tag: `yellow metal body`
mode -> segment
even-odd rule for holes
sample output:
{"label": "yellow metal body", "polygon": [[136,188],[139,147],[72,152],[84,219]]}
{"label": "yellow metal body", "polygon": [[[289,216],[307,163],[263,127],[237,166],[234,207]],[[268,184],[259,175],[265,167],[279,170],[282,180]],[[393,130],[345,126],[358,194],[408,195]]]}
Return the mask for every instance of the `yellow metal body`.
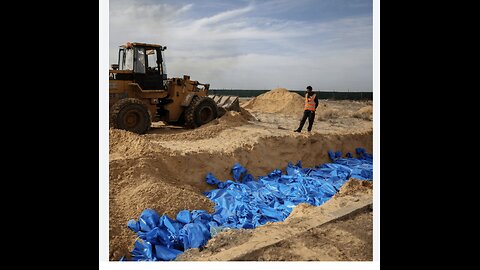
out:
{"label": "yellow metal body", "polygon": [[[152,117],[152,122],[157,121],[174,122],[179,121],[182,114],[194,96],[207,96],[209,85],[190,80],[190,77],[185,75],[184,78],[172,78],[167,80],[166,90],[143,90],[138,84],[131,80],[126,80],[116,79],[117,74],[126,74],[133,73],[132,71],[116,70],[110,70],[109,91],[109,104],[110,110],[117,101],[126,98],[136,98],[141,100],[148,108]],[[161,105],[162,114],[157,114]]]}

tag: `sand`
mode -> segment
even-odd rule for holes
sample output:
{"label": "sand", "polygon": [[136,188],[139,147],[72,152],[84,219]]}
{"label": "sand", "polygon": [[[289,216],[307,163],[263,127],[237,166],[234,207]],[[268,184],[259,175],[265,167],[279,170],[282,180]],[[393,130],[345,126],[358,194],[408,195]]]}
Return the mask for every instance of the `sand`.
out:
{"label": "sand", "polygon": [[183,183],[174,177],[175,171],[163,170],[167,165],[148,159],[141,159],[137,160],[127,159],[125,160],[116,160],[110,162],[110,190],[109,194],[110,212],[110,228],[109,232],[110,252],[110,259],[117,260],[123,255],[127,255],[133,247],[136,235],[126,227],[126,222],[131,219],[137,219],[143,210],[150,208],[155,210],[159,213],[164,213],[174,217],[180,210],[187,209],[191,210],[202,209],[213,212],[213,203],[203,196],[199,190]]}
{"label": "sand", "polygon": [[[219,233],[216,237],[212,238],[203,249],[190,249],[176,259],[182,261],[214,261],[218,260],[227,261],[231,260],[238,261],[371,261],[373,257],[373,243],[372,207],[362,208],[358,211],[351,214],[318,226],[314,225],[316,219],[352,204],[360,200],[372,201],[372,183],[368,181],[362,181],[351,179],[342,188],[331,200],[321,206],[317,207],[306,204],[297,205],[287,219],[282,222],[270,223],[252,230],[231,230]],[[266,242],[270,242],[273,244],[262,244]]]}
{"label": "sand", "polygon": [[353,116],[354,117],[366,120],[368,120],[372,121],[373,119],[373,107],[371,106],[366,106],[364,107],[363,107],[354,113]]}
{"label": "sand", "polygon": [[[354,152],[356,147],[363,147],[372,153],[372,121],[353,117],[354,112],[372,103],[365,102],[321,101],[323,108],[339,110],[340,114],[337,118],[324,120],[316,119],[312,133],[297,133],[292,132],[297,126],[303,110],[303,100],[298,94],[287,92],[281,89],[267,95],[282,109],[282,113],[269,113],[247,108],[249,103],[253,107],[260,106],[260,100],[254,104],[242,101],[243,110],[239,112],[230,112],[206,125],[194,130],[159,123],[155,123],[147,134],[139,135],[126,131],[110,129],[109,165],[110,169],[110,237],[110,260],[118,260],[121,256],[128,255],[137,236],[126,227],[128,220],[137,218],[144,209],[149,208],[155,209],[159,214],[165,213],[174,217],[178,211],[185,209],[201,209],[213,212],[213,204],[201,193],[214,187],[205,183],[205,176],[209,171],[222,180],[231,179],[230,169],[236,161],[244,166],[255,176],[265,175],[275,169],[284,169],[288,162],[302,161],[306,168],[330,161],[327,153],[329,149]],[[300,110],[289,108],[296,98],[289,99],[290,93],[298,96],[302,102]]]}
{"label": "sand", "polygon": [[303,112],[304,106],[304,99],[298,93],[290,92],[284,88],[277,88],[270,91],[260,95],[254,98],[248,102],[243,105],[243,108],[248,109],[255,111],[267,113],[296,114]]}

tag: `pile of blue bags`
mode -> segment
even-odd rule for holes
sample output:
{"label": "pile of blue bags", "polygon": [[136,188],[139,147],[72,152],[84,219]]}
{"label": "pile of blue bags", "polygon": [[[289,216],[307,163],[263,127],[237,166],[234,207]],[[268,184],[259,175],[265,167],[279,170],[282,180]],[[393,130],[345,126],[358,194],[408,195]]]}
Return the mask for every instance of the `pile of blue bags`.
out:
{"label": "pile of blue bags", "polygon": [[159,216],[154,210],[150,209],[143,211],[138,220],[129,220],[128,227],[139,235],[131,254],[134,261],[166,261],[173,260],[187,249],[203,247],[210,238],[217,232],[225,228],[254,228],[269,222],[283,221],[291,212],[296,205],[303,203],[319,206],[331,198],[350,177],[362,180],[373,180],[373,157],[361,148],[356,148],[357,158],[353,158],[350,152],[343,158],[341,151],[328,153],[333,162],[310,168],[302,168],[300,160],[296,165],[288,164],[286,168],[286,175],[277,169],[265,176],[260,176],[256,179],[243,167],[238,163],[233,166],[232,170],[233,180],[219,181],[213,174],[207,173],[206,182],[219,188],[204,193],[207,197],[215,203],[215,211],[212,215],[203,210],[184,210],[179,212],[174,220],[166,215]]}

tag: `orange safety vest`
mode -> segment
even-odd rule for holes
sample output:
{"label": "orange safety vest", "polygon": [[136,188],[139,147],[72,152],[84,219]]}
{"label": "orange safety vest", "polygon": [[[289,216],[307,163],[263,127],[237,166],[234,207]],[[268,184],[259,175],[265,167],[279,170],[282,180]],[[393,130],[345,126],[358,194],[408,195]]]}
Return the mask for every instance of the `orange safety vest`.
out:
{"label": "orange safety vest", "polygon": [[310,97],[308,97],[308,94],[305,94],[305,109],[303,110],[309,110],[315,112],[315,104],[316,106],[315,100],[316,94],[315,94]]}

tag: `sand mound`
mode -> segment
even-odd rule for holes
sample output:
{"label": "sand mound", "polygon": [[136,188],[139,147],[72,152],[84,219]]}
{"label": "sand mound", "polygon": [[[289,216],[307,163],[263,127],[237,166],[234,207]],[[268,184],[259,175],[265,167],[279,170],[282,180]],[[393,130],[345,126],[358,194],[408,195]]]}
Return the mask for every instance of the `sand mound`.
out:
{"label": "sand mound", "polygon": [[297,93],[291,92],[284,88],[277,88],[258,96],[247,102],[242,107],[249,110],[267,113],[297,114],[301,114],[304,109],[304,99],[299,95]]}
{"label": "sand mound", "polygon": [[373,107],[371,106],[366,106],[361,108],[353,114],[353,117],[362,119],[371,121],[372,119],[373,121]]}
{"label": "sand mound", "polygon": [[257,98],[254,98],[256,97],[252,98],[247,101],[242,103],[241,101],[240,104],[241,108],[250,109],[252,109],[254,102],[254,100]]}
{"label": "sand mound", "polygon": [[150,152],[151,147],[151,143],[142,135],[123,130],[115,129],[111,128],[109,131],[109,150],[110,158],[117,158],[120,153],[122,158],[132,158],[142,156]]}
{"label": "sand mound", "polygon": [[170,141],[174,140],[183,141],[191,141],[214,138],[218,136],[222,131],[235,127],[241,126],[247,124],[249,120],[257,120],[249,112],[244,109],[241,112],[227,111],[223,116],[208,123],[198,128],[194,129],[182,129],[179,133],[157,134],[150,134],[146,136],[149,138],[160,138],[165,141]]}
{"label": "sand mound", "polygon": [[240,115],[245,119],[249,121],[257,121],[257,120],[250,112],[243,108],[240,108]]}
{"label": "sand mound", "polygon": [[373,190],[373,183],[372,181],[360,180],[352,178],[346,182],[341,188],[337,194],[334,195],[337,197],[341,197],[349,195],[366,194],[371,194]]}
{"label": "sand mound", "polygon": [[220,125],[227,126],[235,126],[240,124],[244,124],[248,122],[248,120],[240,113],[242,112],[228,111],[219,119],[219,121]]}
{"label": "sand mound", "polygon": [[139,135],[128,131],[117,129],[110,128],[109,133],[109,135],[110,153],[115,152],[122,149],[117,149],[123,147],[123,148],[127,147],[132,148],[143,148],[143,147],[147,142]]}
{"label": "sand mound", "polygon": [[141,159],[131,159],[129,160],[118,160],[110,163],[110,220],[110,231],[109,236],[110,252],[109,256],[111,260],[118,260],[121,256],[126,255],[132,250],[136,235],[126,227],[127,223],[132,218],[137,219],[143,210],[150,208],[155,210],[160,214],[166,214],[174,218],[178,212],[184,209],[192,210],[199,209],[203,209],[213,213],[213,203],[206,198],[200,191],[191,186],[175,181],[175,170],[166,170],[167,164],[159,160],[154,162]]}

